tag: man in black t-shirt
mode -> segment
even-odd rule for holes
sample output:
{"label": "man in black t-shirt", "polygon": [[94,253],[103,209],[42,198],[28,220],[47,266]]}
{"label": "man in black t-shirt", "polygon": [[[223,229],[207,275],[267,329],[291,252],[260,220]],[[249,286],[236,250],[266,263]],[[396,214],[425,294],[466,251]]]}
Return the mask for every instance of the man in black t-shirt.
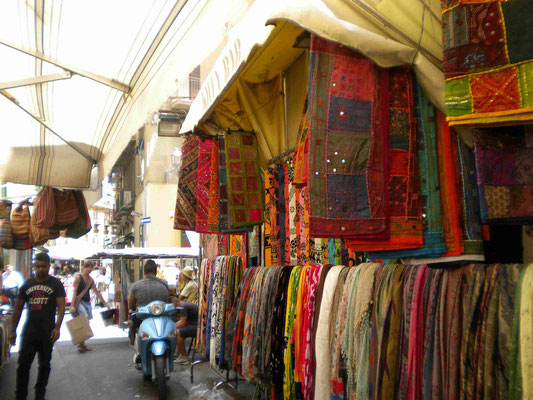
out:
{"label": "man in black t-shirt", "polygon": [[[37,381],[35,387],[35,400],[44,400],[47,383],[51,369],[50,365],[53,345],[59,337],[60,329],[63,320],[65,309],[65,290],[60,280],[49,275],[50,259],[46,253],[38,253],[35,258],[34,269],[35,277],[27,280],[20,289],[18,301],[16,302],[12,318],[10,340],[14,345],[16,338],[16,331],[24,305],[28,303],[27,319],[22,332],[22,340],[18,360],[16,391],[16,400],[26,399],[28,391],[29,374],[33,360],[37,353],[39,363]],[[58,311],[58,315],[56,320],[56,307]]]}

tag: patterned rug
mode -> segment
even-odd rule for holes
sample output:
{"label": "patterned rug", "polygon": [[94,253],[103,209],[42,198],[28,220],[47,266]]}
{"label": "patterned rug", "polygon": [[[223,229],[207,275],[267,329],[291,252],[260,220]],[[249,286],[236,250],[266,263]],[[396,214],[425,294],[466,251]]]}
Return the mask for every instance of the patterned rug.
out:
{"label": "patterned rug", "polygon": [[210,176],[214,143],[212,140],[201,139],[199,144],[198,151],[197,187],[196,190],[197,199],[196,212],[196,232],[203,233],[208,233],[208,215],[210,194],[211,174]]}
{"label": "patterned rug", "polygon": [[530,88],[533,83],[533,31],[531,27],[531,16],[533,12],[533,3],[529,0],[495,1],[477,0],[442,0],[443,40],[444,49],[443,60],[443,68],[446,80],[445,89],[446,114],[451,125],[458,124],[502,123],[511,122],[519,123],[533,120],[533,92]]}
{"label": "patterned rug", "polygon": [[178,190],[176,204],[174,219],[174,229],[189,230],[195,230],[196,226],[196,211],[197,195],[196,197],[197,181],[198,153],[199,140],[198,136],[192,134],[185,137],[182,147],[181,165],[179,172]]}
{"label": "patterned rug", "polygon": [[388,108],[380,103],[388,98],[386,84],[387,72],[376,67],[370,60],[343,46],[311,36],[310,64],[309,115],[309,172],[308,176],[310,232],[311,237],[388,238],[387,156],[388,133],[387,128]]}

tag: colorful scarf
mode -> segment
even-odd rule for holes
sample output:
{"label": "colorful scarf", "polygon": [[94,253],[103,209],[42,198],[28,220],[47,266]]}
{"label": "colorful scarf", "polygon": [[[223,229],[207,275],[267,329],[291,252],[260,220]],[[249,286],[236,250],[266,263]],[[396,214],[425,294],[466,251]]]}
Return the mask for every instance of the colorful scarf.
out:
{"label": "colorful scarf", "polygon": [[475,162],[473,151],[469,148],[459,135],[456,135],[456,144],[458,165],[457,171],[459,175],[457,185],[460,189],[461,210],[461,216],[463,236],[464,254],[483,254],[484,250],[482,236],[482,229],[480,223],[479,197],[477,188]]}
{"label": "colorful scarf", "polygon": [[198,156],[197,177],[196,196],[197,200],[196,207],[196,232],[203,233],[208,233],[208,212],[210,188],[211,178],[210,174],[212,165],[212,156],[215,146],[212,140],[201,139],[198,146]]}
{"label": "colorful scarf", "polygon": [[533,222],[533,130],[529,127],[520,126],[478,130],[474,133],[475,143],[475,151],[478,185],[480,195],[481,215],[482,222],[489,222],[517,223],[521,224]]}
{"label": "colorful scarf", "polygon": [[296,221],[297,217],[296,198],[296,189],[292,182],[294,174],[294,169],[291,162],[284,164],[285,172],[285,199],[286,207],[285,205],[286,213],[285,228],[287,234],[285,244],[285,265],[297,265],[297,242]]}
{"label": "colorful scarf", "polygon": [[369,60],[352,50],[335,43],[329,42],[311,35],[309,86],[309,172],[308,176],[310,227],[310,237],[388,238],[387,168],[388,140],[387,120],[388,116],[387,76],[387,70],[380,70]]}
{"label": "colorful scarf", "polygon": [[278,208],[279,185],[275,171],[271,169],[267,169],[265,172],[265,184],[266,188],[265,205],[265,218],[264,229],[265,251],[265,266],[272,266],[281,265],[280,252],[280,244],[279,237],[280,228],[278,218],[279,217]]}
{"label": "colorful scarf", "polygon": [[441,206],[446,247],[447,251],[441,256],[460,256],[463,252],[462,233],[460,225],[459,200],[455,177],[455,167],[456,161],[453,156],[453,153],[450,128],[446,122],[444,116],[440,111],[436,110],[437,124],[437,148],[439,167],[439,176],[441,200]]}
{"label": "colorful scarf", "polygon": [[287,292],[287,308],[285,326],[285,337],[287,340],[287,345],[284,351],[284,376],[283,387],[284,399],[287,400],[294,399],[296,395],[296,391],[294,381],[294,366],[292,341],[294,328],[296,310],[297,296],[300,279],[301,266],[298,266],[292,269]]}
{"label": "colorful scarf", "polygon": [[198,154],[199,140],[197,135],[187,135],[182,146],[181,166],[179,172],[178,188],[174,219],[174,229],[186,230],[190,230],[194,231],[196,227],[196,212],[197,198],[196,194],[197,182]]}

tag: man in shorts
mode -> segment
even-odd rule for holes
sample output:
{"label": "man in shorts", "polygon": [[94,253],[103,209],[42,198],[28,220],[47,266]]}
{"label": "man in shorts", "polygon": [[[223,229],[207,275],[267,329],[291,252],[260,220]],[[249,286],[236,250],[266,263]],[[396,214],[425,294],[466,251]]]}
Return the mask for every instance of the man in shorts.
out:
{"label": "man in shorts", "polygon": [[189,338],[195,338],[197,334],[198,314],[198,307],[195,303],[181,301],[178,297],[172,296],[171,300],[178,309],[179,307],[180,314],[180,318],[175,324],[177,331],[176,337],[177,351],[179,354],[175,362],[179,364],[190,364],[191,362],[188,357],[185,347],[184,339]]}

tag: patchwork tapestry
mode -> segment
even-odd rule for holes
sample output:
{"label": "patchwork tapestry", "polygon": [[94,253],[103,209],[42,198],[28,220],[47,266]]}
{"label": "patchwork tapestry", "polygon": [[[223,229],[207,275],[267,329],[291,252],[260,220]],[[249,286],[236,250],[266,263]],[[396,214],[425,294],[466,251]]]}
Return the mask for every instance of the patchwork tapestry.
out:
{"label": "patchwork tapestry", "polygon": [[211,178],[210,176],[214,143],[212,140],[201,139],[199,144],[198,151],[197,187],[196,193],[197,197],[196,216],[196,232],[203,233],[208,233],[208,212]]}
{"label": "patchwork tapestry", "polygon": [[437,157],[435,109],[417,82],[415,87],[416,135],[422,210],[422,220],[424,232],[423,236],[424,244],[422,248],[418,249],[377,252],[367,252],[366,256],[370,259],[391,259],[421,257],[437,257],[446,252],[443,230],[439,181],[439,172]]}
{"label": "patchwork tapestry", "polygon": [[262,182],[259,175],[258,150],[256,137],[253,132],[233,131],[227,131],[225,134],[225,149],[228,186],[228,208],[231,226],[236,227],[249,227],[263,223],[263,195]]}
{"label": "patchwork tapestry", "polygon": [[499,123],[513,121],[533,121],[533,32],[531,28],[531,16],[533,12],[533,2],[529,0],[496,1],[478,0],[442,0],[443,40],[444,49],[443,60],[443,68],[446,80],[445,89],[446,114],[451,125],[460,124]]}
{"label": "patchwork tapestry", "polygon": [[311,35],[309,107],[309,169],[308,176],[310,227],[310,237],[388,238],[388,211],[387,174],[388,116],[387,97],[387,71],[379,69],[369,60],[354,51],[335,43],[329,42]]}
{"label": "patchwork tapestry", "polygon": [[416,248],[423,247],[423,236],[420,195],[420,185],[416,155],[416,124],[413,100],[412,75],[406,69],[400,68],[390,69],[389,86],[389,101],[390,157],[389,186],[390,238],[386,240],[349,239],[346,244],[355,251],[390,250]]}
{"label": "patchwork tapestry", "polygon": [[443,114],[438,110],[436,111],[437,121],[437,149],[439,168],[439,176],[441,199],[441,206],[445,241],[447,251],[442,256],[460,256],[463,252],[463,235],[460,224],[459,195],[455,177],[456,163],[453,152],[451,133],[450,128]]}
{"label": "patchwork tapestry", "polygon": [[516,223],[520,224],[533,222],[533,130],[531,126],[516,126],[490,129],[480,129],[475,131],[475,153],[482,222],[489,222]]}
{"label": "patchwork tapestry", "polygon": [[174,229],[189,230],[195,231],[196,226],[196,215],[197,195],[196,197],[197,181],[198,153],[199,140],[198,136],[192,134],[185,137],[182,147],[181,165],[179,172],[178,190],[176,204],[174,219]]}

